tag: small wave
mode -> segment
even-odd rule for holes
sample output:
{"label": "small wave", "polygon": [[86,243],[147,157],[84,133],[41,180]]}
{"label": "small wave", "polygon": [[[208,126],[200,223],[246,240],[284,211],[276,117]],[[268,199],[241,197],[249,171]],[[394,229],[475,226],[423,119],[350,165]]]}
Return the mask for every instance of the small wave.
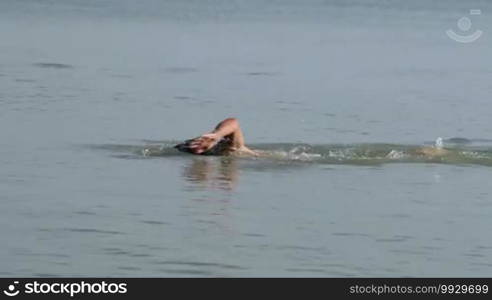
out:
{"label": "small wave", "polygon": [[256,71],[254,72],[250,72],[246,73],[246,75],[251,76],[276,76],[277,74],[276,72],[260,71]]}
{"label": "small wave", "polygon": [[[243,158],[256,160],[264,163],[266,159],[272,163],[279,162],[294,162],[330,164],[365,165],[376,165],[388,163],[421,163],[460,164],[473,164],[487,166],[492,166],[492,147],[476,146],[471,143],[461,144],[457,146],[451,145],[444,140],[442,149],[437,147],[417,145],[393,144],[297,144],[286,143],[266,144],[252,144],[248,146],[260,153],[260,157],[249,157]],[[175,156],[190,157],[194,156],[187,153],[183,153],[174,148],[178,141],[146,141],[153,143],[141,145],[119,144],[90,145],[90,149],[97,149],[111,152],[111,156],[126,159],[142,159],[156,157],[171,157]]]}
{"label": "small wave", "polygon": [[33,83],[37,81],[33,79],[29,79],[19,78],[14,80],[16,81],[14,82],[29,83]]}
{"label": "small wave", "polygon": [[75,233],[89,233],[102,234],[119,235],[124,233],[117,231],[102,230],[89,228],[88,228],[66,228],[63,230]]}
{"label": "small wave", "polygon": [[491,144],[492,144],[492,139],[473,139],[469,141],[472,141],[470,142],[476,143]]}
{"label": "small wave", "polygon": [[59,69],[73,69],[74,67],[74,66],[66,64],[58,63],[34,63],[33,65],[40,68],[44,68]]}
{"label": "small wave", "polygon": [[445,139],[444,142],[450,144],[468,144],[472,143],[472,140],[464,138],[456,137],[453,138]]}
{"label": "small wave", "polygon": [[391,150],[386,156],[387,158],[392,159],[401,159],[406,157],[406,155],[403,151]]}

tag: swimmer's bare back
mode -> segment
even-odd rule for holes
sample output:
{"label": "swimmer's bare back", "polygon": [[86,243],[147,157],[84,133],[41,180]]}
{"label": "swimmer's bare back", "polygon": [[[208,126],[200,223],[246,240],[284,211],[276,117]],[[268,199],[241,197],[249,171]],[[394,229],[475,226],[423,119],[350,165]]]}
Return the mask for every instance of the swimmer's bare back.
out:
{"label": "swimmer's bare back", "polygon": [[251,156],[258,156],[259,153],[246,147],[243,134],[236,118],[227,118],[218,124],[213,131],[204,134],[198,137],[186,141],[175,146],[180,151],[200,155],[228,155]]}

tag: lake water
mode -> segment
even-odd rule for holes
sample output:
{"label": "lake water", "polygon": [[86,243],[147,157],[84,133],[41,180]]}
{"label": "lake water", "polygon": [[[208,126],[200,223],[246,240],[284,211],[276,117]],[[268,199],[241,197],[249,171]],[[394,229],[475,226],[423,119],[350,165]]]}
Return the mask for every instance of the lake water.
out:
{"label": "lake water", "polygon": [[[81,1],[1,0],[0,5],[0,229],[0,276],[298,276],[428,276],[490,276],[492,272],[492,185],[492,101],[492,25],[490,1],[362,1],[217,1]],[[249,145],[277,153],[274,158],[201,157],[177,153],[172,148],[173,143],[202,134],[230,115],[239,118]],[[478,40],[465,44],[451,40],[445,32],[448,28],[460,33],[456,20],[466,15],[474,22],[468,32],[484,31]],[[452,156],[424,158],[408,154],[418,146],[431,145],[440,136]],[[470,9],[481,9],[481,15],[470,15]]]}

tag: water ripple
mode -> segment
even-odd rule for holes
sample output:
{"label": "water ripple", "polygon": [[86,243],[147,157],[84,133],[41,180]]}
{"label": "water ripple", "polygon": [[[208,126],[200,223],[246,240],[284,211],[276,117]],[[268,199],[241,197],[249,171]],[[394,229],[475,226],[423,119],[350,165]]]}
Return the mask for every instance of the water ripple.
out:
{"label": "water ripple", "polygon": [[185,261],[158,261],[160,262],[156,262],[153,264],[162,265],[171,265],[178,266],[199,267],[210,267],[224,269],[244,270],[245,268],[240,266],[228,264],[218,263],[203,262]]}
{"label": "water ripple", "polygon": [[72,69],[75,67],[73,66],[68,64],[56,63],[34,63],[33,65],[40,68],[57,69]]}
{"label": "water ripple", "polygon": [[67,231],[79,233],[89,233],[108,234],[115,235],[124,234],[123,232],[115,231],[103,230],[87,228],[66,228],[65,231]]}

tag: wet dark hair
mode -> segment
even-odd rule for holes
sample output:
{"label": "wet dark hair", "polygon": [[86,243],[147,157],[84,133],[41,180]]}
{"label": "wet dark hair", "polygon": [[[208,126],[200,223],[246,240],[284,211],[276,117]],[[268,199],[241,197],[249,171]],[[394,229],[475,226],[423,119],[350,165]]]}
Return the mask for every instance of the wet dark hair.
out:
{"label": "wet dark hair", "polygon": [[[215,155],[219,156],[224,155],[228,155],[232,146],[232,139],[228,137],[224,137],[213,147],[207,151],[204,152],[197,155]],[[190,139],[183,142],[174,146],[178,151],[194,154],[198,154],[193,152],[190,146],[190,145],[196,138],[192,139]]]}

